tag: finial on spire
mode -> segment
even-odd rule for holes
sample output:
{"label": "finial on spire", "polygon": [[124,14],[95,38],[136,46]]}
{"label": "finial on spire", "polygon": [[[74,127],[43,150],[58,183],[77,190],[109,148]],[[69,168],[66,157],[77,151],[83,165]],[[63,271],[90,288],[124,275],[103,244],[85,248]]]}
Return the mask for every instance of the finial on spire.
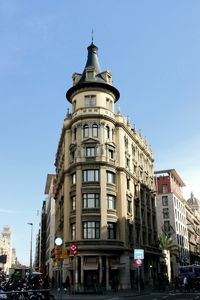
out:
{"label": "finial on spire", "polygon": [[91,31],[92,35],[92,43],[93,45],[93,40],[94,36],[93,27],[92,29],[92,33]]}

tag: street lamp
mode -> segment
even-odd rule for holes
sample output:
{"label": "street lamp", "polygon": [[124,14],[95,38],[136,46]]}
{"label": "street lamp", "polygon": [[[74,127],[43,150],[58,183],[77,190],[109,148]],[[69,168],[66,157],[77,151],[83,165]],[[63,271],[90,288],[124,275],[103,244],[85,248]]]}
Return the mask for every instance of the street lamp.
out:
{"label": "street lamp", "polygon": [[[62,260],[59,256],[60,261],[60,265],[59,272],[57,274],[57,288],[59,287],[58,291],[62,292],[61,291],[62,283]],[[59,237],[57,237],[54,242],[55,242],[55,245],[61,250],[62,245],[63,243],[63,239]],[[61,296],[62,298],[62,295]]]}
{"label": "street lamp", "polygon": [[30,247],[30,270],[32,270],[32,245],[33,231],[33,223],[26,223],[31,226],[31,232]]}

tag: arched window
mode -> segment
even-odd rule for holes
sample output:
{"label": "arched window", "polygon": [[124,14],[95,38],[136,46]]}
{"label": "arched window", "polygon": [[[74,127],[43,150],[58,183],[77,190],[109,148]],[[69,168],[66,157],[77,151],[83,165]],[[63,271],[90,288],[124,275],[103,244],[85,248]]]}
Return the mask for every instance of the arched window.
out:
{"label": "arched window", "polygon": [[83,137],[88,137],[89,135],[89,127],[86,123],[86,125],[84,125],[83,130]]}
{"label": "arched window", "polygon": [[97,137],[98,135],[98,125],[97,124],[93,124],[92,127],[92,135],[93,137]]}
{"label": "arched window", "polygon": [[110,137],[110,130],[109,126],[106,126],[106,138],[109,139]]}

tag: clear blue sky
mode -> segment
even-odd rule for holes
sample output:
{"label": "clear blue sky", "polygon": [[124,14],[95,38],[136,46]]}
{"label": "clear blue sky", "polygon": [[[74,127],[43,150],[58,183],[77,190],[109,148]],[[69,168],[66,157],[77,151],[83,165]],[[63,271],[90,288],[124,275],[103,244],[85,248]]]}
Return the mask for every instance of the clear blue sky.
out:
{"label": "clear blue sky", "polygon": [[37,210],[41,211],[42,203],[45,198],[44,191],[47,173],[53,173],[55,156],[64,117],[69,106],[65,98],[65,93],[72,83],[71,78],[73,72],[82,72],[86,62],[87,47],[91,42],[91,30],[94,29],[94,42],[99,48],[99,58],[102,69],[112,71],[115,86],[119,89],[121,96],[119,103],[122,113],[131,120],[147,139],[153,150],[156,170],[170,168],[175,168],[186,184],[186,198],[192,190],[200,199],[200,159],[199,155],[200,143],[200,124],[199,120],[200,108],[200,1],[169,0],[165,1],[143,0],[103,0],[99,1],[81,0],[71,1],[61,0],[57,1],[47,0],[39,1],[7,0],[0,2],[0,36],[1,40],[0,55],[0,134],[1,138],[0,161],[1,170],[0,175],[0,229],[7,224],[11,227],[13,234],[13,245],[16,249],[18,258],[23,263],[29,264],[30,238],[30,227],[27,222],[34,222],[34,239],[39,226],[40,218],[37,214]]}

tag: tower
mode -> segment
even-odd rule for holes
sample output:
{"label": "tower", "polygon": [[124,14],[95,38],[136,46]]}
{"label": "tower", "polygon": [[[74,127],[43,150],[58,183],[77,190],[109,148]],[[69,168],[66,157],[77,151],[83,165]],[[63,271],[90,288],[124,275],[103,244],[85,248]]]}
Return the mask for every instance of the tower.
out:
{"label": "tower", "polygon": [[56,171],[55,203],[56,209],[56,236],[62,237],[64,246],[69,250],[72,243],[77,245],[78,253],[66,261],[67,271],[76,288],[80,285],[89,289],[97,285],[103,285],[107,290],[112,287],[113,281],[118,282],[121,288],[129,288],[136,275],[133,259],[134,248],[143,248],[145,252],[145,261],[142,268],[144,280],[152,274],[156,269],[159,259],[159,251],[156,244],[157,240],[157,235],[153,173],[153,158],[151,150],[146,141],[130,124],[129,120],[121,115],[121,111],[115,114],[114,107],[120,96],[119,91],[113,85],[111,71],[101,71],[98,56],[98,49],[92,42],[88,48],[88,55],[85,67],[82,73],[73,73],[73,86],[67,91],[66,96],[72,107],[72,112],[67,114],[62,130],[55,161]]}

